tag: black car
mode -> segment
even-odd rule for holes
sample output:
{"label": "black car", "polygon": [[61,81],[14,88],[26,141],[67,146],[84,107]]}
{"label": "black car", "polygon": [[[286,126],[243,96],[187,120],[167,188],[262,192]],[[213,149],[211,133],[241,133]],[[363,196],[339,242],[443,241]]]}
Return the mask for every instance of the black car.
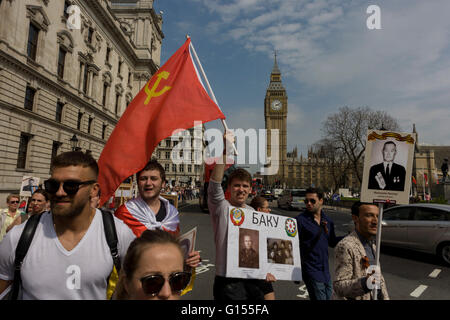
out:
{"label": "black car", "polygon": [[273,192],[270,190],[262,190],[261,194],[260,192],[260,196],[261,196],[268,200],[269,201],[271,201],[275,199]]}

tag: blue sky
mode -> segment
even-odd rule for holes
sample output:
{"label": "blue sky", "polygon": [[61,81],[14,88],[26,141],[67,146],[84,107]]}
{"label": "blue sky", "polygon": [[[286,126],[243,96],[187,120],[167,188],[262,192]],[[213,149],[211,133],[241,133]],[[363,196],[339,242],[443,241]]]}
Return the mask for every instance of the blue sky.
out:
{"label": "blue sky", "polygon": [[[273,64],[273,51],[277,50],[278,62],[288,96],[288,149],[298,146],[304,153],[307,147],[322,138],[322,122],[342,106],[356,107],[368,106],[374,110],[385,110],[398,120],[403,131],[411,133],[414,122],[419,134],[419,143],[438,145],[450,145],[450,30],[450,0],[425,1],[421,0],[373,1],[351,0],[243,0],[219,1],[215,0],[155,0],[154,7],[156,12],[163,11],[163,39],[161,65],[184,43],[186,34],[190,35],[220,106],[227,118],[229,128],[264,128],[264,98]],[[381,30],[369,30],[365,23],[370,14],[365,11],[373,3],[381,8]],[[220,122],[216,121],[208,126],[222,127]]]}

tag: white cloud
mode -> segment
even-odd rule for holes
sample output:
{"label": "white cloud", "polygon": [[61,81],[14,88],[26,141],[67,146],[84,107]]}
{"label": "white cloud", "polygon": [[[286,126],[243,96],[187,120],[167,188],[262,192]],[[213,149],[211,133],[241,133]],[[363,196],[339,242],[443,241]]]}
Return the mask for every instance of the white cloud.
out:
{"label": "white cloud", "polygon": [[[218,1],[202,0],[203,5],[209,9],[213,18],[210,29],[220,34],[220,41],[229,42],[246,49],[248,53],[262,52],[272,59],[274,48],[278,53],[278,61],[285,81],[291,81],[291,87],[299,88],[293,93],[288,91],[288,95],[298,100],[289,100],[289,126],[296,133],[298,121],[319,110],[325,115],[344,105],[355,107],[367,105],[374,109],[391,110],[406,131],[415,123],[423,142],[450,144],[450,132],[447,128],[450,118],[450,22],[448,18],[450,2],[446,0],[426,1],[380,1],[382,30],[370,30],[366,28],[368,2],[354,1],[321,0],[315,1],[297,0],[269,1],[257,0],[233,1],[225,5]],[[244,120],[255,121],[239,112],[234,118],[239,123]],[[315,140],[319,140],[318,131],[313,127]],[[303,123],[309,129],[310,123]]]}

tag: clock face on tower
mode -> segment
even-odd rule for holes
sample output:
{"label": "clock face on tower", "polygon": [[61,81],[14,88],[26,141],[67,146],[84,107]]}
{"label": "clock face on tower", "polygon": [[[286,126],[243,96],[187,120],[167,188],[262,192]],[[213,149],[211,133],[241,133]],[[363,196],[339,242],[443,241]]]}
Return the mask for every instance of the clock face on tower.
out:
{"label": "clock face on tower", "polygon": [[277,111],[281,110],[282,106],[282,105],[281,101],[277,100],[273,100],[275,101],[272,101],[271,106],[272,110]]}

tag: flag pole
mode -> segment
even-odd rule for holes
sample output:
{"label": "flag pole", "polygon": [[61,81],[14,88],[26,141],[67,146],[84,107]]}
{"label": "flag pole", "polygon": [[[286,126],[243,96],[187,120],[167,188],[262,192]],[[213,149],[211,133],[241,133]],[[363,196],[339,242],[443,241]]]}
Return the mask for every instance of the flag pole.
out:
{"label": "flag pole", "polygon": [[[212,89],[203,68],[201,63],[198,57],[195,49],[191,41],[190,46],[193,52],[193,54],[200,68],[202,75],[206,82],[208,88],[213,100],[219,108],[220,110],[220,107]],[[225,130],[229,130],[227,125],[224,119],[221,119],[223,125]],[[237,155],[238,155],[237,149],[236,148],[234,142],[233,142],[232,146],[236,156]],[[186,35],[187,38],[190,38],[189,35]]]}
{"label": "flag pole", "polygon": [[[375,256],[376,266],[379,267],[380,263],[379,264],[380,256],[381,237],[382,227],[383,212],[384,206],[383,208],[383,203],[378,203],[379,212],[377,229],[376,244],[376,252]],[[377,293],[377,285],[373,290],[373,296],[374,300],[378,300]],[[381,282],[380,284],[380,290],[381,288]]]}

